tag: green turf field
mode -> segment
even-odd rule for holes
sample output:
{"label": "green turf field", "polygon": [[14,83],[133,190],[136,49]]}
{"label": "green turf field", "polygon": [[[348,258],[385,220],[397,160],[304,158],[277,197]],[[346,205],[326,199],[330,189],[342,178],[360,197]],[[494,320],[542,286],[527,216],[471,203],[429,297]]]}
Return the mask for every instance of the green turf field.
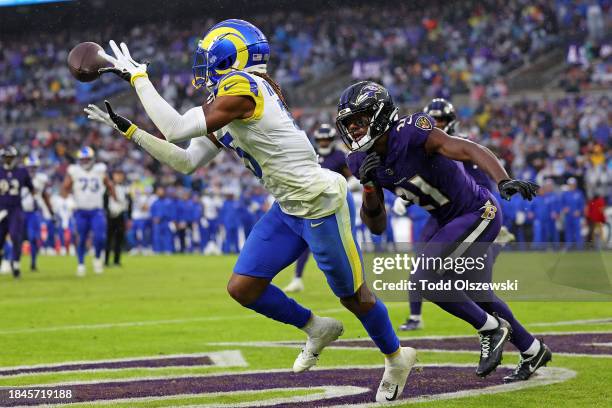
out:
{"label": "green turf field", "polygon": [[[123,268],[108,269],[103,275],[75,276],[76,263],[73,258],[43,257],[39,261],[41,272],[32,274],[25,269],[19,282],[8,276],[0,276],[0,382],[2,395],[18,386],[36,385],[40,388],[74,389],[78,396],[90,395],[74,387],[85,382],[91,395],[101,395],[100,406],[143,407],[156,406],[233,406],[270,400],[290,404],[305,398],[298,406],[317,403],[315,399],[329,391],[328,385],[295,383],[293,390],[277,384],[276,377],[289,377],[277,371],[289,371],[300,346],[284,347],[262,342],[304,340],[301,331],[263,318],[233,302],[226,293],[225,288],[235,257],[188,256],[125,257]],[[593,341],[600,355],[554,354],[550,376],[561,375],[560,382],[523,389],[497,389],[498,393],[481,395],[478,389],[447,396],[455,398],[426,402],[431,398],[418,387],[445,380],[444,364],[469,364],[469,375],[455,373],[469,384],[479,381],[472,373],[478,358],[477,354],[458,351],[419,351],[419,364],[424,368],[413,373],[409,381],[416,387],[405,392],[422,392],[419,406],[464,407],[494,406],[515,407],[612,407],[612,341]],[[534,332],[612,332],[612,303],[594,302],[520,302],[511,304],[515,313]],[[305,277],[306,291],[294,297],[318,314],[335,317],[344,321],[345,333],[341,339],[363,339],[367,337],[359,322],[341,307],[311,259]],[[159,367],[104,365],[109,360],[140,358],[160,358],[171,355],[180,355],[188,360],[199,355],[228,350],[237,351],[225,366],[176,362]],[[473,329],[427,303],[424,308],[425,329],[403,337],[474,335]],[[321,357],[319,367],[382,366],[382,358],[375,349],[329,348]],[[247,377],[258,386],[228,392],[211,388],[199,392],[201,379],[210,379],[209,373],[277,370],[275,375],[259,372]],[[109,380],[128,379],[141,382],[143,377],[163,377],[152,395],[135,399],[124,395],[128,382],[114,387]],[[534,258],[514,253],[503,255],[497,267],[522,263],[527,270],[538,266],[528,262]],[[24,372],[11,372],[11,367],[62,364],[72,362],[97,362],[80,368],[25,368]],[[388,306],[394,325],[399,325],[407,315],[407,304],[391,302]],[[222,376],[221,386],[235,388],[242,384],[243,377]],[[281,287],[291,279],[291,271],[284,271],[275,281]],[[518,358],[516,354],[507,353],[503,363],[514,366]],[[3,404],[21,406],[18,399],[12,398]],[[454,391],[452,382],[444,385],[446,394]],[[493,377],[484,387],[501,385]],[[193,381],[178,392],[182,379]],[[331,374],[343,379],[343,370]],[[227,344],[236,342],[261,342],[254,344]],[[604,357],[600,351],[607,348],[611,351]],[[377,379],[368,386],[374,388],[379,384]],[[147,388],[136,382],[136,390]],[[606,260],[608,271],[611,264],[609,256]],[[435,363],[443,368],[432,368]]]}

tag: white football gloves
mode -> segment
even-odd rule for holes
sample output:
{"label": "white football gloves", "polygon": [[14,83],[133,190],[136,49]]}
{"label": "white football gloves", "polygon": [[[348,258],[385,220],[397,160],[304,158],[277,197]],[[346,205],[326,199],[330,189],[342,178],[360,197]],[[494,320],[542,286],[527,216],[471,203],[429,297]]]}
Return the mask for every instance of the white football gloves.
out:
{"label": "white football gloves", "polygon": [[115,129],[122,133],[126,138],[130,139],[134,133],[138,128],[129,120],[117,114],[113,111],[112,107],[108,101],[105,100],[106,112],[101,109],[97,106],[93,104],[89,104],[84,110],[90,120],[98,121]]}
{"label": "white football gloves", "polygon": [[114,73],[130,83],[133,87],[136,79],[140,77],[148,77],[147,70],[147,63],[140,63],[135,61],[131,56],[126,44],[121,42],[119,47],[114,40],[110,40],[109,44],[115,56],[114,57],[107,54],[102,50],[98,52],[100,56],[113,65],[114,67],[102,68],[98,71],[101,73],[110,72]]}

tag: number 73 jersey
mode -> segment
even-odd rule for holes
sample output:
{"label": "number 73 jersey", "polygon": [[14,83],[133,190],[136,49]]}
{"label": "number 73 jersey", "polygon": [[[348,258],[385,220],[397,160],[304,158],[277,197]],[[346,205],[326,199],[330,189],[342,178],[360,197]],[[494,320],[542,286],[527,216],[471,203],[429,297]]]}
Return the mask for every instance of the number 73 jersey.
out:
{"label": "number 73 jersey", "polygon": [[304,131],[299,129],[270,84],[262,78],[238,70],[225,76],[220,81],[215,92],[217,97],[228,96],[248,96],[254,100],[256,105],[253,115],[249,119],[235,120],[216,132],[217,140],[227,148],[234,150],[251,172],[260,179],[264,186],[277,201],[284,213],[304,218],[318,218],[332,214],[343,204],[347,193],[346,180],[340,175],[321,168],[315,152]]}
{"label": "number 73 jersey", "polygon": [[73,182],[73,187],[72,187],[75,206],[75,209],[89,210],[94,209],[103,209],[103,198],[105,191],[104,181],[107,169],[105,164],[101,163],[95,163],[90,169],[86,169],[77,164],[69,166],[67,172]]}
{"label": "number 73 jersey", "polygon": [[[463,164],[436,153],[428,155],[425,149],[425,143],[429,134],[433,128],[433,120],[424,114],[420,113],[399,119],[390,130],[387,145],[387,154],[380,166],[376,170],[376,175],[379,185],[386,189],[426,210],[442,225],[456,217],[472,211],[477,211],[484,206],[489,197],[488,191],[477,185],[473,178],[465,172]],[[358,151],[347,156],[350,170],[356,175],[366,154]]]}

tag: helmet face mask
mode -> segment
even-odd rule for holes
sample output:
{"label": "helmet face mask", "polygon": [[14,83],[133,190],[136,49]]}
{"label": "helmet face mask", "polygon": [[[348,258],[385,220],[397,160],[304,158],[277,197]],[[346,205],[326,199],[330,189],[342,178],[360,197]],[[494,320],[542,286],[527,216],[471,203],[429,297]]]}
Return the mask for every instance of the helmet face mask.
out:
{"label": "helmet face mask", "polygon": [[346,146],[352,151],[368,151],[380,137],[384,135],[398,116],[398,110],[387,90],[383,87],[373,82],[362,81],[349,87],[342,94],[338,108],[338,113],[336,121],[336,126]]}

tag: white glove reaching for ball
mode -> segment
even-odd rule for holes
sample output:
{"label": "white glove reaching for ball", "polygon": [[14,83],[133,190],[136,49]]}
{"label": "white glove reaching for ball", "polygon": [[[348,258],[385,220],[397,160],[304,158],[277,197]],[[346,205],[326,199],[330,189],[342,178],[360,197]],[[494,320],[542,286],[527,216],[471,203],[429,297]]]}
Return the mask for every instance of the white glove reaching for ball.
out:
{"label": "white glove reaching for ball", "polygon": [[111,72],[130,82],[131,85],[134,86],[134,81],[139,77],[148,77],[147,70],[147,65],[149,64],[136,62],[131,56],[126,44],[121,42],[119,47],[114,40],[110,40],[109,44],[115,56],[115,57],[109,55],[101,49],[98,54],[107,61],[111,63],[113,67],[99,69],[99,73]]}

